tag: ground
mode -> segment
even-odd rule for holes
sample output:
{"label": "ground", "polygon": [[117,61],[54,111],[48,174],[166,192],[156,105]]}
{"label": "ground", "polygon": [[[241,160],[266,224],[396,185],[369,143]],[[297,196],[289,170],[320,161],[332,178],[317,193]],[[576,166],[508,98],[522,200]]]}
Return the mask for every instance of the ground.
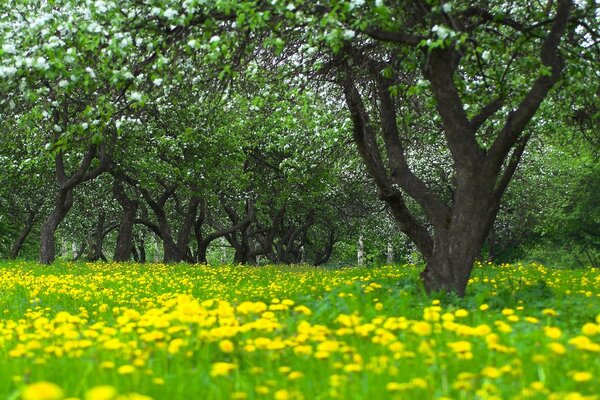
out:
{"label": "ground", "polygon": [[417,283],[419,267],[411,265],[330,270],[306,267],[271,267],[108,264],[63,264],[47,267],[25,262],[0,264],[0,398],[31,400],[73,398],[92,400],[127,399],[323,399],[448,398],[597,399],[600,388],[600,275],[598,269],[552,269],[537,265],[477,265],[466,298],[427,297]]}

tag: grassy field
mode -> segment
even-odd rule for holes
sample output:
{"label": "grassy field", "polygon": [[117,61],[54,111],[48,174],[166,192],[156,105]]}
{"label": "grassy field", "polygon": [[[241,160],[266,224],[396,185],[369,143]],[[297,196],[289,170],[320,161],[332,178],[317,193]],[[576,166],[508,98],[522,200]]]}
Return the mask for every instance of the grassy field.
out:
{"label": "grassy field", "polygon": [[600,275],[597,269],[551,269],[538,265],[477,266],[466,299],[426,297],[416,283],[418,269],[414,266],[330,270],[305,267],[225,267],[116,264],[60,264],[48,267],[23,262],[0,264],[0,398],[32,400],[71,398],[94,400],[125,399],[375,399],[396,398],[419,399],[437,398],[458,399],[597,399],[600,392]]}

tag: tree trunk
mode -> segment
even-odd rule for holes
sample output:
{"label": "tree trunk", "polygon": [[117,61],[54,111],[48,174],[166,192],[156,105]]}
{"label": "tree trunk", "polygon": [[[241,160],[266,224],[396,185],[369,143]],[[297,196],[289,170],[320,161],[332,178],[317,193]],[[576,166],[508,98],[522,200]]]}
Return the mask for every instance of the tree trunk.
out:
{"label": "tree trunk", "polygon": [[94,262],[99,260],[108,261],[103,253],[103,243],[105,235],[105,211],[100,211],[93,235],[90,237],[90,241],[91,251],[87,261]]}
{"label": "tree trunk", "polygon": [[139,261],[141,263],[146,263],[147,259],[146,256],[145,241],[143,236],[139,236],[141,237],[138,237]]}
{"label": "tree trunk", "polygon": [[365,262],[364,253],[364,239],[362,233],[359,237],[358,241],[357,260],[358,266],[364,266]]}
{"label": "tree trunk", "polygon": [[17,258],[20,251],[33,226],[35,221],[36,211],[32,210],[29,210],[27,219],[26,219],[25,223],[11,249],[10,258],[13,259]]}
{"label": "tree trunk", "polygon": [[139,202],[128,198],[121,182],[115,179],[113,185],[113,190],[114,196],[121,206],[122,210],[121,220],[119,228],[113,260],[117,262],[125,262],[130,260],[132,252],[133,240],[133,230],[136,216],[139,205]]}
{"label": "tree trunk", "polygon": [[394,260],[394,252],[393,245],[391,241],[388,241],[387,248],[387,258],[386,262],[388,266],[389,265],[393,264]]}
{"label": "tree trunk", "polygon": [[184,218],[183,222],[179,230],[179,232],[176,245],[178,250],[180,260],[190,263],[194,263],[194,259],[189,249],[189,244],[192,233],[192,229],[194,229],[196,220],[196,216],[198,212],[198,207],[200,204],[200,199],[193,196],[188,207],[182,214]]}
{"label": "tree trunk", "polygon": [[478,190],[472,189],[472,196],[465,195],[461,202],[456,204],[454,208],[451,222],[447,229],[437,228],[434,238],[433,252],[427,261],[425,270],[420,274],[427,292],[443,291],[456,293],[461,297],[465,295],[466,289],[475,260],[479,257],[489,229],[495,217],[496,201],[485,195],[486,187],[482,184]]}
{"label": "tree trunk", "polygon": [[58,190],[54,208],[41,228],[40,251],[40,263],[45,264],[50,264],[55,260],[56,254],[55,232],[60,224],[64,219],[73,204],[73,194],[72,190]]}

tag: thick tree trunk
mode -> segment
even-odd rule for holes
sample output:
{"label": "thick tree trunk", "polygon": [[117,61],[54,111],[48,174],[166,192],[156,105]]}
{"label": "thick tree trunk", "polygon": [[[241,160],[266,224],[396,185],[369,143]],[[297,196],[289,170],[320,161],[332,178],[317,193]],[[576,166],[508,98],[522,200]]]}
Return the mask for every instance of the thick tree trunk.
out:
{"label": "thick tree trunk", "polygon": [[454,292],[460,296],[464,296],[474,262],[480,257],[482,247],[496,214],[496,210],[499,199],[492,198],[491,194],[493,187],[483,184],[478,186],[474,184],[472,190],[463,189],[460,203],[454,205],[452,219],[447,229],[437,227],[434,238],[434,245],[432,254],[427,261],[425,270],[420,274],[427,291],[431,293],[438,291]]}
{"label": "thick tree trunk", "polygon": [[32,229],[35,221],[36,211],[34,210],[29,210],[27,218],[23,227],[20,232],[11,249],[10,258],[13,259],[17,258],[20,251],[25,241]]}
{"label": "thick tree trunk", "polygon": [[58,190],[54,208],[41,228],[40,251],[40,263],[45,264],[50,264],[55,260],[56,254],[55,232],[60,224],[64,219],[73,204],[73,194],[72,190]]}

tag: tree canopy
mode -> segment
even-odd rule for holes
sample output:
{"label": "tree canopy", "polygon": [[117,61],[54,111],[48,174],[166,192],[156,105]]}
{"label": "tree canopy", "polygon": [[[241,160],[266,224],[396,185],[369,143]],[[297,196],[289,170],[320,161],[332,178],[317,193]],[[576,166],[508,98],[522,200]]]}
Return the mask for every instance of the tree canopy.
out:
{"label": "tree canopy", "polygon": [[426,265],[421,276],[427,290],[464,293],[475,260],[550,242],[576,247],[587,265],[598,263],[598,159],[600,107],[600,60],[598,7],[595,1],[482,1],[478,2],[355,0],[325,1],[85,0],[7,0],[0,5],[0,222],[2,254],[13,257],[38,253],[41,263],[52,263],[58,254],[91,259],[146,260],[146,251],[169,262],[207,262],[211,256],[232,258],[236,263],[307,263],[347,262],[364,234],[383,260],[387,248],[397,248],[396,257],[405,257],[417,250]]}

